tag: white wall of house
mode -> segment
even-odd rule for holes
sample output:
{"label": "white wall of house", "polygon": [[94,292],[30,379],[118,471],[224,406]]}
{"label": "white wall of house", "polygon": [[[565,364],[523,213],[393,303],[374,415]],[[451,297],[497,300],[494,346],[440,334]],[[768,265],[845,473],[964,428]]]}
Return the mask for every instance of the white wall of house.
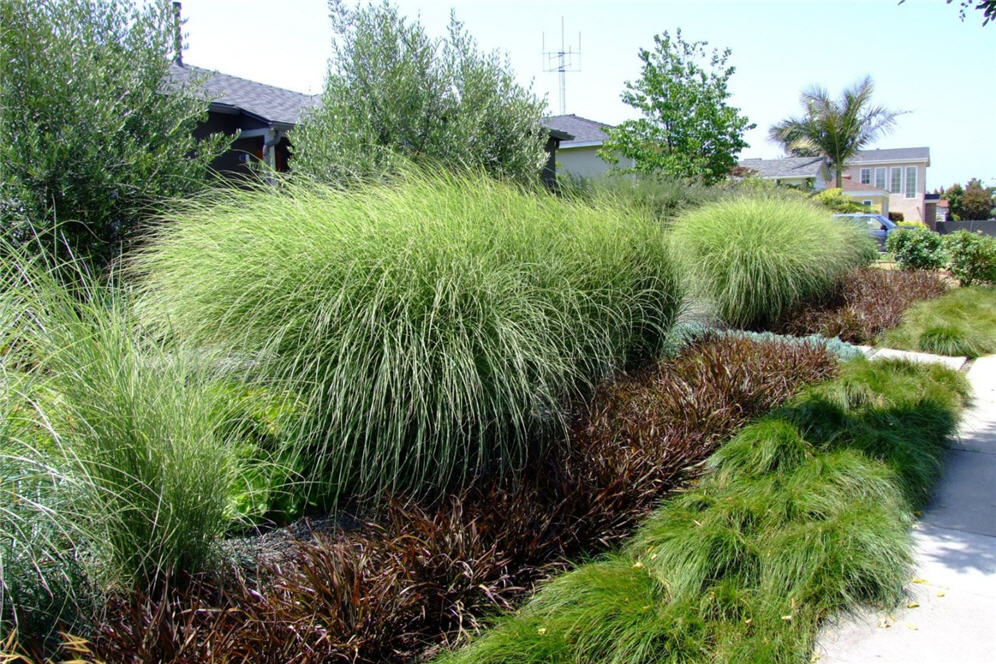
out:
{"label": "white wall of house", "polygon": [[567,173],[587,178],[604,177],[612,167],[624,168],[631,168],[634,160],[626,158],[621,158],[618,164],[613,165],[606,162],[596,155],[600,145],[591,145],[591,146],[559,148],[556,155],[557,167],[557,173]]}
{"label": "white wall of house", "polygon": [[926,163],[921,160],[900,162],[859,162],[845,169],[844,173],[851,176],[852,182],[858,183],[862,182],[862,170],[866,170],[865,176],[870,176],[871,186],[881,186],[883,175],[885,179],[884,189],[890,192],[888,207],[889,211],[902,213],[905,220],[924,221],[925,205],[925,191]]}
{"label": "white wall of house", "polygon": [[764,178],[765,180],[774,182],[780,186],[789,186],[798,188],[804,191],[810,191],[817,192],[825,190],[828,186],[832,186],[824,176],[821,175],[816,177],[772,177]]}

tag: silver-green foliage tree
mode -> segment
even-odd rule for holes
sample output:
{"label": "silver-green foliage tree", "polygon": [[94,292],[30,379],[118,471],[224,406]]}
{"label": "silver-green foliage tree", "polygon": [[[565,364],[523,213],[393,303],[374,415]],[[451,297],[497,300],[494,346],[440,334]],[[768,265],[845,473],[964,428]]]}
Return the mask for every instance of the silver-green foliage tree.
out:
{"label": "silver-green foliage tree", "polygon": [[408,20],[389,2],[348,7],[339,0],[329,1],[334,34],[334,52],[320,106],[310,113],[292,136],[295,148],[292,167],[296,173],[331,182],[389,172],[400,161],[483,168],[492,175],[526,181],[537,179],[545,159],[546,134],[541,124],[546,102],[516,82],[507,59],[495,52],[483,53],[461,23],[452,16],[446,38],[431,39],[419,21]]}
{"label": "silver-green foliage tree", "polygon": [[135,236],[150,205],[161,198],[183,194],[204,187],[210,162],[225,146],[221,135],[197,143],[191,134],[199,119],[206,115],[207,103],[191,91],[167,85],[167,75],[176,40],[170,3],[158,0],[137,6],[130,0],[3,0],[0,8],[0,229],[15,245],[38,239],[46,246],[90,260],[97,266],[104,264]]}
{"label": "silver-green foliage tree", "polygon": [[726,64],[731,51],[706,50],[706,41],[685,42],[679,29],[673,37],[667,32],[654,36],[654,50],[641,49],[642,73],[639,80],[627,83],[621,100],[642,112],[643,118],[624,122],[609,131],[609,138],[603,145],[599,156],[612,163],[618,163],[620,155],[634,160],[632,171],[676,177],[697,177],[711,183],[724,178],[736,164],[736,156],[745,146],[744,133],[755,126],[738,109],[728,104],[729,94],[728,83],[736,68]]}

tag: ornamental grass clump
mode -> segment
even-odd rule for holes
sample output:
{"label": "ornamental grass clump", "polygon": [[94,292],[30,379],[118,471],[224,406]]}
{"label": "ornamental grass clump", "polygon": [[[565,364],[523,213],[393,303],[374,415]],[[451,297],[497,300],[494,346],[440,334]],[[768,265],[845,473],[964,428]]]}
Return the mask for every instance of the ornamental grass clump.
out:
{"label": "ornamental grass clump", "polygon": [[[112,589],[156,589],[167,580],[214,567],[217,543],[234,519],[232,499],[239,473],[251,462],[237,460],[233,416],[227,395],[215,388],[219,366],[206,355],[175,354],[137,333],[125,293],[115,287],[94,284],[76,263],[53,267],[27,261],[9,249],[0,264],[0,405],[5,406],[0,443],[0,626],[18,628],[25,643],[89,617],[83,609],[91,598]],[[75,275],[69,288],[56,278]]]}
{"label": "ornamental grass clump", "polygon": [[831,290],[836,279],[854,268],[868,264],[875,254],[873,244],[859,228],[832,219],[825,210],[805,201],[780,198],[744,196],[707,205],[682,216],[674,223],[671,238],[676,257],[688,282],[696,292],[714,305],[717,315],[728,324],[741,327],[756,327],[774,322],[787,310],[801,302],[823,296]]}
{"label": "ornamental grass clump", "polygon": [[169,217],[130,266],[143,282],[138,313],[147,326],[185,345],[225,347],[247,355],[263,377],[286,382],[305,397],[306,422],[295,438],[315,481],[308,495],[329,506],[343,499],[378,497],[383,491],[432,493],[488,470],[502,474],[522,466],[536,443],[563,425],[567,400],[637,359],[655,355],[680,306],[678,280],[658,227],[649,219],[605,206],[568,202],[472,174],[456,176],[409,173],[396,182],[342,190],[311,184],[288,185],[280,189],[217,193],[184,206]]}

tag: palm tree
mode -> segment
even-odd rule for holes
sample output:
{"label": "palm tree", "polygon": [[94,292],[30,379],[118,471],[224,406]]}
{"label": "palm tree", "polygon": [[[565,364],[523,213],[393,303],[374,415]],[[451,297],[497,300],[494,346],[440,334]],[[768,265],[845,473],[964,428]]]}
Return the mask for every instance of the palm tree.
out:
{"label": "palm tree", "polygon": [[891,130],[902,111],[892,111],[880,106],[871,106],[871,98],[874,86],[870,77],[866,76],[863,80],[846,89],[839,100],[832,99],[826,89],[815,85],[802,93],[801,101],[806,111],[804,117],[791,117],[772,126],[768,131],[771,139],[781,144],[788,153],[794,156],[825,156],[836,175],[836,187],[842,187],[842,173],[847,161],[863,147],[881,135]]}

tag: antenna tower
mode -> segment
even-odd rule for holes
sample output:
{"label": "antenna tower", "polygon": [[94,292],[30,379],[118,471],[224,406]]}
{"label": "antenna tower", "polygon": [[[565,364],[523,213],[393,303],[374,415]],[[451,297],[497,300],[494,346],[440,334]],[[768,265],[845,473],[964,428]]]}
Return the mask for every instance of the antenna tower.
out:
{"label": "antenna tower", "polygon": [[559,72],[559,87],[560,115],[566,114],[566,72],[581,72],[580,32],[578,33],[577,50],[572,46],[569,50],[565,46],[564,20],[562,16],[561,23],[561,44],[559,50],[547,51],[545,47],[545,33],[543,33],[543,72]]}

